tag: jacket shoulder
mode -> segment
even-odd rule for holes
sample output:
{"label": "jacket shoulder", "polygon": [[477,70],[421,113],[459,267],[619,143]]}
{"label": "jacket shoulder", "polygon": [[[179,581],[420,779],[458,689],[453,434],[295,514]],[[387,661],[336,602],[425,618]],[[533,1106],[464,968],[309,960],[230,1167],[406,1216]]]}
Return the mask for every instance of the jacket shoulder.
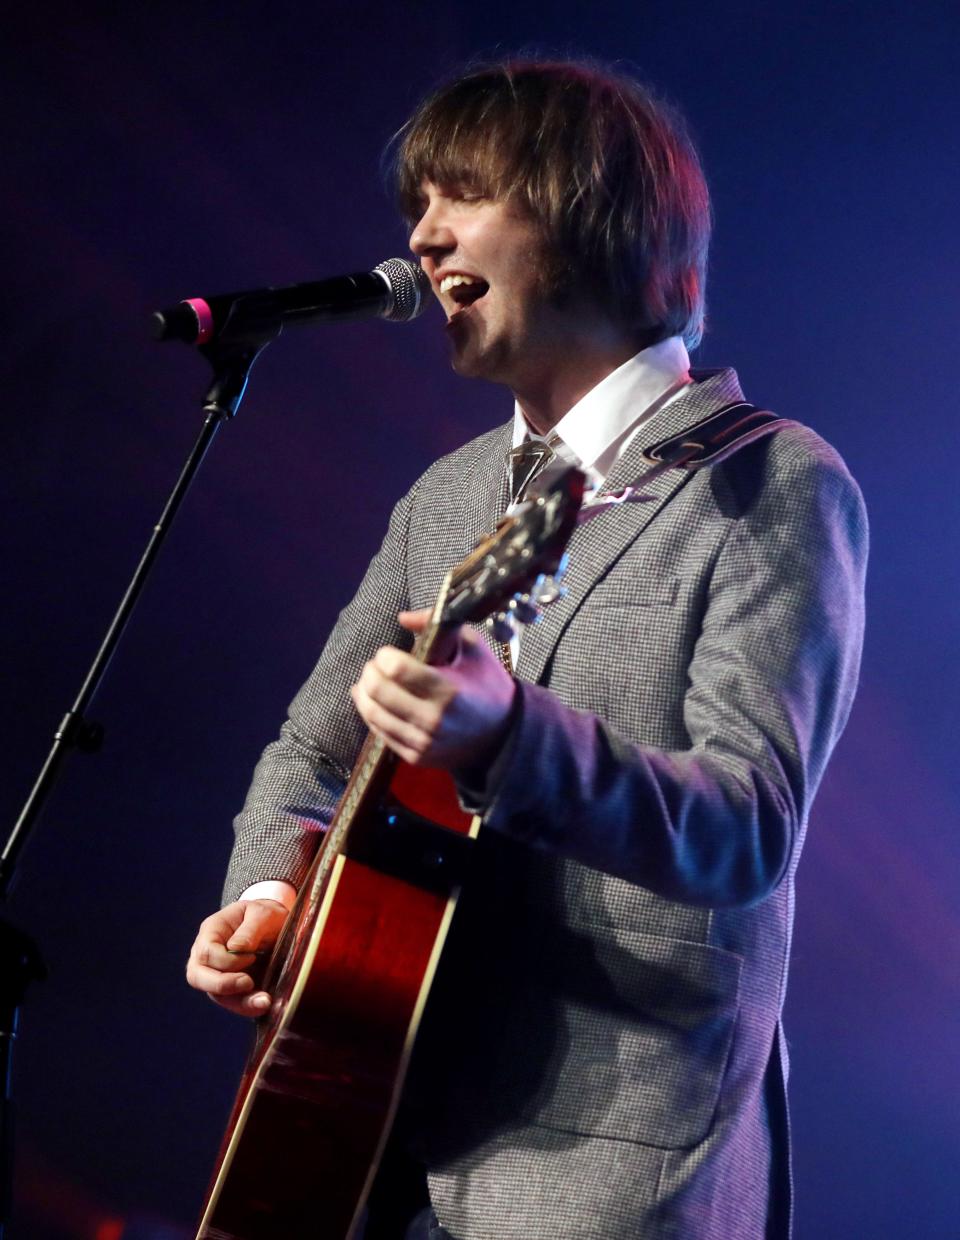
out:
{"label": "jacket shoulder", "polygon": [[843,498],[855,508],[863,510],[863,498],[858,486],[840,453],[814,430],[803,423],[787,420],[776,431],[742,449],[720,465],[717,471],[717,481],[739,499],[742,505],[757,498],[758,492],[785,489],[795,495],[806,491],[829,492]]}

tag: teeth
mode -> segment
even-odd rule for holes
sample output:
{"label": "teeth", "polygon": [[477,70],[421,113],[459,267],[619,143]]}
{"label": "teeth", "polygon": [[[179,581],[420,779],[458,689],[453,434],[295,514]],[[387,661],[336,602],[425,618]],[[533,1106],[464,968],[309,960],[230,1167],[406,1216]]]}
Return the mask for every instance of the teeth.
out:
{"label": "teeth", "polygon": [[448,293],[454,287],[460,285],[474,284],[480,282],[471,276],[458,274],[444,276],[440,284],[440,293]]}

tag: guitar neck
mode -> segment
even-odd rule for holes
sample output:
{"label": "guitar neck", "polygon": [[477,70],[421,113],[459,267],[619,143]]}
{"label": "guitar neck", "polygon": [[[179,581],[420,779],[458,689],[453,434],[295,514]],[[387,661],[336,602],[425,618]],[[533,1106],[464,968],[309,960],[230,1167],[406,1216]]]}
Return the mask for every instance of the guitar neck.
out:
{"label": "guitar neck", "polygon": [[[399,760],[380,738],[368,733],[335,815],[328,828],[302,888],[303,892],[317,892],[335,858],[346,851],[351,832],[382,802]],[[450,585],[451,574],[447,573],[430,620],[417,637],[410,654],[419,662],[428,664],[439,661],[447,651],[451,632],[439,622]]]}

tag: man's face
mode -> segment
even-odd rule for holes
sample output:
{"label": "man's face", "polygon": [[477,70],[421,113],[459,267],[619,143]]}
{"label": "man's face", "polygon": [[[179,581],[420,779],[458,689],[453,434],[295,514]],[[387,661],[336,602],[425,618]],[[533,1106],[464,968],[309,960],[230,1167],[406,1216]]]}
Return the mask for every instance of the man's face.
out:
{"label": "man's face", "polygon": [[571,341],[571,317],[552,304],[547,291],[547,261],[538,223],[509,202],[483,196],[463,187],[423,183],[422,213],[410,237],[410,248],[418,255],[446,315],[454,370],[463,375],[503,383],[517,392],[563,362]]}

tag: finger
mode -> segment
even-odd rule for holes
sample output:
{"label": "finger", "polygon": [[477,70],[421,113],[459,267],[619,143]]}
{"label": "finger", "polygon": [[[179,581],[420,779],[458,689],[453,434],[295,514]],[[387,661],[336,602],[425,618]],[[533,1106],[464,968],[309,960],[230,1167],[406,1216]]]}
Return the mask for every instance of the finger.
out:
{"label": "finger", "polygon": [[490,649],[477,630],[467,625],[463,625],[458,631],[459,644],[461,648],[469,650],[479,646],[486,650]]}
{"label": "finger", "polygon": [[252,953],[238,954],[230,953],[225,946],[224,937],[234,932],[229,925],[225,926],[216,918],[209,918],[201,926],[200,931],[191,948],[190,961],[213,970],[237,973],[250,966],[256,958]]}
{"label": "finger", "polygon": [[229,952],[256,953],[270,949],[276,941],[288,915],[287,909],[277,901],[260,899],[244,902],[242,919],[226,942],[225,947]]}
{"label": "finger", "polygon": [[370,684],[376,683],[379,678],[400,686],[419,697],[428,698],[444,695],[446,686],[442,676],[434,667],[422,663],[408,654],[393,647],[382,647],[365,666],[361,679],[366,675]]}
{"label": "finger", "polygon": [[398,613],[398,620],[402,627],[411,632],[420,633],[428,624],[432,613],[431,609],[421,609],[417,610],[406,610]]}
{"label": "finger", "polygon": [[238,901],[222,909],[208,917],[201,923],[198,934],[198,941],[202,939],[207,941],[225,944],[243,920],[245,909],[243,902]]}
{"label": "finger", "polygon": [[199,965],[221,972],[238,973],[249,970],[258,958],[257,953],[246,951],[230,951],[220,943],[197,940],[194,957]]}
{"label": "finger", "polygon": [[376,728],[370,728],[371,733],[381,739],[387,747],[404,762],[413,767],[429,766],[432,760],[432,750],[423,751],[412,748],[379,732]]}
{"label": "finger", "polygon": [[270,1008],[272,1001],[269,995],[265,992],[260,991],[251,995],[240,997],[222,997],[213,995],[209,996],[217,1005],[236,1015],[252,1018],[263,1016]]}
{"label": "finger", "polygon": [[374,681],[368,686],[363,680],[351,690],[357,709],[368,725],[384,731],[394,738],[405,740],[416,745],[420,735],[427,744],[436,725],[437,713],[421,700],[396,687]]}
{"label": "finger", "polygon": [[432,735],[437,729],[446,703],[451,695],[445,686],[436,686],[429,696],[416,694],[409,687],[382,675],[375,666],[368,665],[357,686],[364,701],[369,701],[397,718],[415,726]]}
{"label": "finger", "polygon": [[[430,664],[436,667],[450,662],[456,649],[459,629],[442,629],[432,638]],[[418,611],[406,611],[398,613],[398,618],[402,626],[419,635],[429,625],[432,611],[425,609]]]}
{"label": "finger", "polygon": [[194,988],[209,994],[223,997],[250,994],[255,990],[253,979],[248,973],[242,971],[228,972],[208,965],[192,955],[187,965],[186,975],[188,983]]}
{"label": "finger", "polygon": [[478,631],[468,626],[462,626],[458,632],[458,642],[451,663],[455,664],[462,661],[477,661],[484,664],[489,664],[500,672],[507,674],[502,664]]}
{"label": "finger", "polygon": [[430,732],[418,726],[416,722],[402,718],[371,698],[360,684],[350,690],[358,710],[370,730],[386,742],[389,747],[406,761],[414,763],[421,761],[431,746],[433,738]]}

